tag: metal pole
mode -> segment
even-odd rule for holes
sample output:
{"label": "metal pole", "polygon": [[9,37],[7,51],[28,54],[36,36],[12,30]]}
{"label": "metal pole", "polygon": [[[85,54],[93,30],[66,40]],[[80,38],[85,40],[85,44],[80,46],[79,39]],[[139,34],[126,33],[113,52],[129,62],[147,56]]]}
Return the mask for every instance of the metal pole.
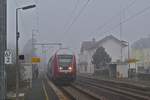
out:
{"label": "metal pole", "polygon": [[35,5],[28,5],[30,6],[26,6],[21,8],[17,8],[16,11],[16,100],[19,100],[18,96],[19,98],[19,73],[20,75],[19,63],[18,58],[19,60],[18,55],[19,55],[18,52],[18,46],[19,34],[20,36],[18,29],[18,13],[19,9],[25,10],[28,9],[35,7]]}
{"label": "metal pole", "polygon": [[[128,44],[128,61],[130,60],[130,49],[129,42],[127,42]],[[130,72],[131,74],[130,69],[130,63],[128,62],[129,68],[128,71],[128,76],[130,80]]]}
{"label": "metal pole", "polygon": [[[120,41],[122,41],[122,13],[120,13]],[[122,51],[123,47],[122,46],[122,42],[121,44],[121,48],[120,53],[121,53],[120,58],[122,64]],[[120,11],[121,9],[121,4],[120,6]]]}
{"label": "metal pole", "polygon": [[18,57],[18,42],[19,38],[18,25],[18,12],[19,8],[17,9],[16,10],[16,100],[19,100],[18,96],[19,98],[19,70]]}
{"label": "metal pole", "polygon": [[129,58],[130,60],[130,45],[128,41],[128,49],[129,53],[128,51]]}
{"label": "metal pole", "polygon": [[[32,87],[33,77],[33,63],[32,65],[32,70],[31,68],[32,72],[32,79],[30,81],[30,87]],[[32,29],[32,53],[31,60],[33,57],[33,40],[34,42],[33,38],[33,34],[34,34]],[[32,63],[32,62],[31,61],[31,63]]]}
{"label": "metal pole", "polygon": [[[32,55],[31,59],[35,56],[34,53],[34,39],[35,41],[34,37],[35,33],[34,35],[34,30],[32,30]],[[32,79],[30,83],[31,83],[31,85],[30,85],[32,88],[32,83],[34,78],[34,65],[31,61],[32,65]]]}
{"label": "metal pole", "polygon": [[[122,42],[123,30],[123,25],[122,21],[125,15],[125,11],[124,8],[121,14],[120,12],[120,39]],[[120,57],[122,63],[123,60],[123,48],[121,44],[121,59]],[[120,4],[120,11],[121,13],[122,5],[122,4]]]}
{"label": "metal pole", "polygon": [[[128,60],[130,60],[130,46],[128,41]],[[129,76],[130,74],[130,62],[129,64]]]}

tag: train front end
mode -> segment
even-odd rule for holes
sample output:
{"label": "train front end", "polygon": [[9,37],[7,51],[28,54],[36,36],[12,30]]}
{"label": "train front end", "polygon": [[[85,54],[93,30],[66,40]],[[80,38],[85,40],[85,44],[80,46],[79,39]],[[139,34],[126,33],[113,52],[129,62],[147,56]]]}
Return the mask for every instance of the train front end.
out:
{"label": "train front end", "polygon": [[55,57],[56,57],[57,61],[56,61],[57,63],[55,69],[55,73],[56,71],[55,75],[55,79],[56,81],[69,83],[74,81],[76,78],[76,59],[74,54],[71,54],[67,52],[68,53],[57,53]]}

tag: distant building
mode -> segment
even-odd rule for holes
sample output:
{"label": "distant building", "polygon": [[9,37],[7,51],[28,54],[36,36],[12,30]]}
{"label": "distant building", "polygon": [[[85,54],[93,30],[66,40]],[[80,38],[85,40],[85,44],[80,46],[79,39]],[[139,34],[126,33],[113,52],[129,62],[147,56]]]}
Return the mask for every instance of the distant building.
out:
{"label": "distant building", "polygon": [[125,61],[125,59],[128,59],[127,53],[128,55],[127,48],[124,47],[128,47],[126,46],[128,45],[118,39],[112,35],[109,35],[98,41],[97,42],[94,38],[92,41],[86,41],[82,42],[81,49],[79,57],[79,72],[82,73],[94,73],[94,65],[91,63],[92,57],[97,48],[102,46],[103,47],[104,47],[106,51],[110,56],[112,60],[112,63],[118,63],[116,62],[123,60],[121,61]]}
{"label": "distant building", "polygon": [[[131,55],[133,59],[134,58],[138,60],[138,62],[136,64],[136,68],[137,66],[136,71],[137,71],[141,73],[150,73],[150,37],[146,37],[148,38],[143,38],[139,40],[132,44],[134,45],[131,46],[132,50],[131,53],[133,54]],[[130,66],[133,67],[135,66]]]}

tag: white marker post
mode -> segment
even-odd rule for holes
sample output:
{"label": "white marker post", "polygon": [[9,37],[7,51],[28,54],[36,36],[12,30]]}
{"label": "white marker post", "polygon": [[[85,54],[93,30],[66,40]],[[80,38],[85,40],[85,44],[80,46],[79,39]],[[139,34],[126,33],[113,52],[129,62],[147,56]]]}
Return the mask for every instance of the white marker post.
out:
{"label": "white marker post", "polygon": [[10,50],[6,50],[5,53],[4,57],[5,55],[5,64],[12,64],[12,52]]}

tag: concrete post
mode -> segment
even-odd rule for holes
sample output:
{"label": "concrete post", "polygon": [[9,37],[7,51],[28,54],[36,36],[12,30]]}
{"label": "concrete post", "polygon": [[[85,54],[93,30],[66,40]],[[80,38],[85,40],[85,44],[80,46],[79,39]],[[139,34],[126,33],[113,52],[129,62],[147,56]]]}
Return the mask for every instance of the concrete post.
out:
{"label": "concrete post", "polygon": [[6,11],[7,7],[6,8],[7,4],[7,1],[5,0],[0,0],[0,100],[5,100],[6,90],[5,86],[6,87],[5,81],[6,83],[6,75],[5,70],[4,57],[4,53],[6,49],[7,45],[6,45],[7,43],[6,40],[7,42],[6,38],[7,36],[6,32],[7,34],[6,29],[6,19],[7,21],[6,13],[7,9]]}

